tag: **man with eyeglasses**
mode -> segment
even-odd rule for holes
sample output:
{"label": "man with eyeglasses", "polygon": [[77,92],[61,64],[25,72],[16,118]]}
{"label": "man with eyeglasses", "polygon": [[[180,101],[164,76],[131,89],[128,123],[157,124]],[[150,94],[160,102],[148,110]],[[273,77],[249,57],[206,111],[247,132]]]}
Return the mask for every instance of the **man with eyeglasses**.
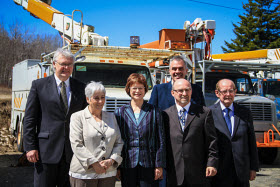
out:
{"label": "man with eyeglasses", "polygon": [[252,114],[249,109],[235,103],[233,102],[237,91],[234,82],[228,79],[221,79],[216,85],[215,95],[221,100],[219,102],[209,107],[212,111],[218,139],[219,161],[218,173],[213,179],[213,186],[218,187],[225,187],[223,186],[232,187],[250,187],[249,180],[254,180],[256,176],[256,171],[258,171],[258,156],[256,144],[256,140],[254,131]]}
{"label": "man with eyeglasses", "polygon": [[26,106],[23,129],[24,147],[28,161],[34,163],[34,186],[42,187],[46,186],[70,186],[68,172],[73,153],[71,147],[69,139],[69,124],[71,114],[83,109],[87,106],[85,95],[84,93],[85,85],[79,81],[70,77],[73,71],[73,68],[75,57],[69,50],[59,49],[54,53],[53,64],[55,74],[51,76],[33,81],[28,98]]}
{"label": "man with eyeglasses", "polygon": [[210,186],[210,181],[209,177],[216,176],[218,164],[218,158],[217,141],[214,123],[213,122],[212,114],[211,110],[203,106],[191,102],[192,88],[190,82],[184,79],[178,79],[173,85],[171,93],[175,100],[175,104],[167,109],[163,111],[163,116],[166,133],[166,139],[167,167],[167,186],[174,187],[191,187]]}

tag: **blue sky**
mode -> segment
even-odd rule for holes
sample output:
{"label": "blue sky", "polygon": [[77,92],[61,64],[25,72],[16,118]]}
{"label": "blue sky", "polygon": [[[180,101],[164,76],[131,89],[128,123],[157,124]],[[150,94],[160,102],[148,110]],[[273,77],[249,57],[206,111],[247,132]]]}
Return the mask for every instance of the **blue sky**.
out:
{"label": "blue sky", "polygon": [[[193,1],[183,0],[143,0],[133,1],[121,0],[117,1],[113,0],[104,1],[86,0],[69,0],[65,1],[59,0],[51,0],[53,1],[51,6],[65,14],[71,14],[74,9],[80,9],[83,13],[84,23],[95,26],[95,32],[103,36],[109,36],[109,45],[114,46],[129,46],[129,36],[140,36],[140,43],[142,44],[151,42],[157,40],[159,35],[158,31],[164,28],[173,29],[183,29],[183,25],[186,20],[192,22],[197,18],[201,18],[204,20],[216,20],[216,34],[212,46],[213,54],[218,54],[223,52],[220,46],[224,45],[224,40],[229,41],[234,38],[232,23],[236,23],[241,20],[237,16],[244,13],[241,3],[247,3],[247,0],[214,0],[210,3],[234,8],[236,9],[230,9],[198,3]],[[7,26],[16,21],[22,22],[23,26],[35,31],[36,33],[49,34],[57,34],[56,30],[42,20],[34,18],[25,10],[21,7],[16,5],[12,0],[1,0],[0,14],[0,21]],[[81,17],[77,14],[74,20],[78,21]],[[208,0],[199,0],[199,1],[208,3]]]}

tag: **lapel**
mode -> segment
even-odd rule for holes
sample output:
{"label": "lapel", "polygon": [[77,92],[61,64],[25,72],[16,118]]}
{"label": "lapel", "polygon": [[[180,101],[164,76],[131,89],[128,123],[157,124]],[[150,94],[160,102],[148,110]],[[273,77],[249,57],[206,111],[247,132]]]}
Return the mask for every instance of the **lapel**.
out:
{"label": "lapel", "polygon": [[171,106],[175,104],[175,100],[171,93],[172,88],[172,84],[171,81],[168,83],[167,84],[168,88],[165,90],[163,91],[166,92],[167,90],[168,94],[167,92],[167,99],[170,107]]}
{"label": "lapel", "polygon": [[191,124],[191,123],[195,117],[197,112],[196,107],[193,103],[191,103],[187,116],[187,120],[185,124],[184,131],[185,132],[187,131],[187,127],[188,129],[189,127]]}
{"label": "lapel", "polygon": [[[133,110],[130,104],[130,103],[126,105],[125,106],[124,113],[128,118],[129,119],[132,121],[133,125],[137,126],[136,125],[137,123],[135,118]],[[127,124],[129,124],[128,122]]]}
{"label": "lapel", "polygon": [[141,109],[139,116],[138,123],[136,120],[133,110],[131,106],[131,104],[127,104],[125,108],[125,113],[128,117],[133,123],[134,126],[138,125],[139,128],[141,124],[144,124],[140,122],[144,119],[145,119],[149,112],[149,103],[148,105],[146,101],[144,101],[142,106]]}
{"label": "lapel", "polygon": [[239,109],[237,104],[235,103],[233,103],[234,111],[234,126],[233,133],[232,137],[234,137],[238,128],[238,127],[240,123],[240,116],[239,118],[240,114],[240,109]]}
{"label": "lapel", "polygon": [[[90,112],[88,108],[88,106],[84,109],[84,113],[87,124],[89,124],[89,126],[93,126],[96,130],[102,134],[104,134],[105,130],[103,130],[101,129],[99,124],[96,121]],[[104,113],[102,110],[102,119],[104,114]],[[109,127],[106,127],[106,131],[107,129]],[[103,122],[103,119],[102,120]],[[104,125],[105,127],[105,124]]]}
{"label": "lapel", "polygon": [[173,105],[170,109],[171,115],[169,116],[170,118],[170,129],[172,132],[174,128],[175,131],[181,132],[179,133],[183,134],[183,130],[182,132],[180,121],[179,123],[178,112],[176,106],[177,105]]}
{"label": "lapel", "polygon": [[50,97],[54,96],[54,99],[57,104],[58,108],[60,109],[62,113],[65,113],[61,103],[60,96],[58,92],[56,81],[54,75],[53,75],[49,77],[48,80],[48,86],[47,84],[48,90],[47,88],[48,92],[48,96]]}
{"label": "lapel", "polygon": [[108,119],[110,119],[107,113],[103,111],[102,112],[102,117],[103,125],[103,129],[101,129],[103,133],[104,134],[105,134],[107,130],[110,123],[110,120]]}
{"label": "lapel", "polygon": [[[142,105],[138,121],[138,125],[139,123],[141,126],[142,123],[140,122],[144,119],[145,119],[149,112],[149,106],[145,100],[143,104],[144,105]],[[134,117],[135,119],[135,116]]]}
{"label": "lapel", "polygon": [[220,102],[219,102],[214,105],[215,109],[213,112],[215,112],[216,115],[214,116],[217,116],[215,123],[216,128],[217,128],[222,132],[230,139],[231,139],[231,136],[225,120],[223,112],[220,105]]}

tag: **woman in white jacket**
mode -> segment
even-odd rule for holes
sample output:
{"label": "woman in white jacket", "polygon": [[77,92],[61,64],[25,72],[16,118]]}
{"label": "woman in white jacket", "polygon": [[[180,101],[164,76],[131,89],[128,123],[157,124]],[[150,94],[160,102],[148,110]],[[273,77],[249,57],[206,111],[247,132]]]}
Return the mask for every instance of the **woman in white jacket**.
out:
{"label": "woman in white jacket", "polygon": [[121,152],[123,144],[118,126],[114,114],[102,111],[105,101],[105,96],[106,92],[104,87],[101,83],[91,82],[86,86],[85,91],[86,98],[89,105],[83,110],[75,113],[71,116],[70,129],[70,140],[73,152],[73,157],[70,165],[70,169],[69,173],[70,177],[70,183],[72,187],[83,187],[87,186],[96,187],[115,187],[117,168],[122,162]]}

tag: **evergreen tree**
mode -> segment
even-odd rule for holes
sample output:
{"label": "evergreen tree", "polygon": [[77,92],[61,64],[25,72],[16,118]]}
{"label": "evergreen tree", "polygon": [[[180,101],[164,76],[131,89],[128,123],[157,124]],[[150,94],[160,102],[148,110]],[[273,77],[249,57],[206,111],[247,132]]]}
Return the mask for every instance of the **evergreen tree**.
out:
{"label": "evergreen tree", "polygon": [[277,3],[273,0],[248,0],[248,3],[243,5],[245,12],[243,15],[238,15],[241,20],[238,25],[233,23],[234,28],[233,31],[236,36],[236,39],[231,39],[231,43],[226,41],[225,42],[226,47],[222,47],[224,53],[233,52],[248,51],[260,49],[265,49],[280,48],[280,2]]}

